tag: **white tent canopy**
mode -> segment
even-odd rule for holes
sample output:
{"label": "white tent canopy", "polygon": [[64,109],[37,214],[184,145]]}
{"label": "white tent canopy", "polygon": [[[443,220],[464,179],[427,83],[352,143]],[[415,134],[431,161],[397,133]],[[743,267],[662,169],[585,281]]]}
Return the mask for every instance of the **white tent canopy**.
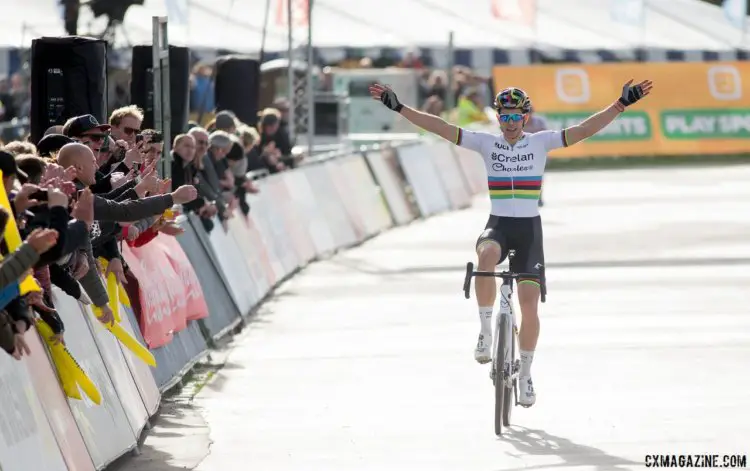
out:
{"label": "white tent canopy", "polygon": [[[450,30],[454,32],[454,45],[461,48],[481,48],[520,49],[530,47],[583,50],[604,49],[632,49],[638,47],[684,50],[727,50],[739,47],[742,33],[725,19],[721,8],[695,0],[647,0],[644,26],[630,26],[613,21],[610,14],[610,2],[605,0],[538,0],[539,10],[536,28],[496,19],[491,15],[490,0],[381,0],[377,3],[346,0],[314,0],[313,23],[313,42],[317,48],[445,47]],[[133,6],[128,10],[122,30],[117,35],[117,46],[151,43],[151,16],[168,14],[166,5],[187,5],[187,22],[180,23],[178,15],[170,18],[170,43],[198,48],[217,48],[256,53],[260,47],[266,2],[261,0],[146,0],[144,6]],[[34,37],[64,35],[59,0],[22,0],[3,10],[0,20],[0,47],[28,46]],[[265,48],[270,51],[281,51],[287,48],[285,0],[272,0]],[[83,6],[78,30],[102,31],[104,25],[103,19],[93,20],[88,9]],[[296,26],[293,40],[297,46],[306,42],[307,30],[306,26]]]}

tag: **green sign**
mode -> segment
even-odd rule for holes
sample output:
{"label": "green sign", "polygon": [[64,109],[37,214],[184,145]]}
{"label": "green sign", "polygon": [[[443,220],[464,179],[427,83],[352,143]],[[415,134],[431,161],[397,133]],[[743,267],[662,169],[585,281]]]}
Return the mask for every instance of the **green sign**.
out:
{"label": "green sign", "polygon": [[664,136],[669,139],[684,139],[688,140],[697,139],[750,139],[750,109],[731,109],[719,110],[701,109],[699,110],[668,110],[661,113],[661,125]]}
{"label": "green sign", "polygon": [[[652,135],[652,128],[649,116],[646,112],[636,111],[629,111],[622,114],[609,125],[596,135],[588,139],[588,141],[645,141],[651,139]],[[587,112],[547,113],[543,115],[547,121],[549,129],[563,129],[580,124],[583,121],[591,116],[595,111]]]}

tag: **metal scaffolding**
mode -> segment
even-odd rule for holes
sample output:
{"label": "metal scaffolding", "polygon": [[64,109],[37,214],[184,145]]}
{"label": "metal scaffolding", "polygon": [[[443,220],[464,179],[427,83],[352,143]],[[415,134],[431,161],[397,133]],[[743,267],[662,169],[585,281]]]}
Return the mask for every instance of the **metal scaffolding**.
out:
{"label": "metal scaffolding", "polygon": [[[296,55],[295,52],[293,31],[294,27],[293,11],[295,0],[287,0],[287,30],[288,48],[287,52],[288,62],[288,72],[289,122],[289,136],[299,144],[301,136],[305,136],[307,146],[312,147],[314,132],[314,86],[313,73],[314,59],[312,39],[312,24],[313,0],[306,0],[307,18],[307,39],[305,48],[300,47]],[[305,55],[300,54],[304,49]]]}

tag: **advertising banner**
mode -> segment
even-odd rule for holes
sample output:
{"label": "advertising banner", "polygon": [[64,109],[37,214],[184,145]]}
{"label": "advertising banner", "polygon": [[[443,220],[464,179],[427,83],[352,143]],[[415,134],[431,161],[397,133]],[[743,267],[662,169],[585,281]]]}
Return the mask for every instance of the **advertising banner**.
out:
{"label": "advertising banner", "polygon": [[[100,406],[94,403],[84,393],[81,400],[68,399],[72,412],[89,454],[96,468],[99,469],[116,457],[120,456],[136,445],[136,437],[128,421],[127,416],[103,359],[93,338],[87,322],[81,318],[83,314],[78,302],[53,285],[52,291],[54,304],[65,326],[65,343],[76,361],[90,378],[101,393],[102,399]],[[33,467],[25,469],[48,469],[43,467],[37,468]],[[102,325],[94,325],[95,328],[103,329]]]}
{"label": "advertising banner", "polygon": [[21,364],[25,366],[33,383],[33,391],[38,397],[53,432],[56,444],[62,454],[68,471],[94,471],[95,469],[73,416],[65,395],[60,388],[56,370],[54,370],[44,346],[33,326],[25,335],[25,339],[29,346],[31,354],[23,359]]}
{"label": "advertising banner", "polygon": [[[38,470],[63,471],[68,469],[40,400],[35,391],[35,386],[25,365],[26,358],[22,361],[16,361],[3,351],[0,355],[0,394],[2,394],[2,407],[0,407],[0,465],[3,471],[25,471]],[[34,351],[35,355],[44,355],[44,351]],[[33,331],[26,334],[27,338],[35,335]],[[50,386],[57,387],[53,382]],[[63,419],[69,421],[69,416]]]}
{"label": "advertising banner", "polygon": [[569,157],[675,155],[721,155],[747,152],[750,135],[750,62],[733,62],[637,63],[541,65],[517,67],[497,66],[492,70],[496,90],[512,86],[525,89],[531,98],[536,112],[545,117],[551,129],[560,129],[577,124],[589,116],[614,102],[621,94],[623,84],[631,79],[640,80],[649,79],[654,82],[654,89],[647,98],[632,106],[598,135],[568,148],[556,150],[550,153],[551,157]]}
{"label": "advertising banner", "polygon": [[181,280],[184,293],[184,298],[187,321],[202,319],[208,316],[208,309],[200,283],[194,269],[179,243],[174,237],[168,235],[160,234],[151,242],[159,245],[164,251],[174,270]]}
{"label": "advertising banner", "polygon": [[186,328],[186,306],[182,281],[171,266],[170,260],[161,246],[157,245],[153,242],[137,248],[123,245],[122,254],[134,275],[139,281],[141,312],[142,318],[138,321],[145,341],[150,349],[158,348],[170,342],[174,332]]}

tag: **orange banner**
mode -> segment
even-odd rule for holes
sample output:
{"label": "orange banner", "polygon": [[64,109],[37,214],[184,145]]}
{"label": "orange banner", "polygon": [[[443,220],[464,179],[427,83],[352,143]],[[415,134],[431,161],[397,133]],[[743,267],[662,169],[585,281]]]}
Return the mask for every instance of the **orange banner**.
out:
{"label": "orange banner", "polygon": [[535,111],[547,119],[550,129],[560,129],[577,124],[592,114],[608,106],[621,95],[622,85],[630,79],[652,79],[655,87],[650,95],[631,107],[609,126],[596,136],[570,147],[552,152],[551,157],[573,157],[706,154],[713,155],[747,153],[750,149],[750,62],[711,62],[707,63],[642,63],[539,65],[522,67],[496,66],[493,71],[495,86],[498,90],[511,86],[522,88],[530,95]]}

